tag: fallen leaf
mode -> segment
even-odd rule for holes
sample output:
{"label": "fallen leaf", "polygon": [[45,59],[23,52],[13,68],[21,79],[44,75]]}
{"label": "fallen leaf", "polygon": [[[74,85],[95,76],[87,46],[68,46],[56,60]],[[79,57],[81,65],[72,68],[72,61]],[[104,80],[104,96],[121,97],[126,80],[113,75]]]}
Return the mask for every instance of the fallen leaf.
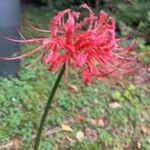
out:
{"label": "fallen leaf", "polygon": [[3,149],[11,148],[9,149],[19,150],[19,146],[21,142],[21,140],[17,137],[15,137],[11,139],[9,143],[4,144],[0,145],[0,149],[2,150]]}
{"label": "fallen leaf", "polygon": [[76,134],[76,139],[79,139],[77,140],[82,141],[84,138],[84,133],[82,131],[78,131]]}
{"label": "fallen leaf", "polygon": [[12,140],[14,144],[15,149],[18,150],[19,150],[19,146],[21,141],[19,138],[16,137],[12,139]]}
{"label": "fallen leaf", "polygon": [[85,131],[86,136],[88,136],[88,137],[92,135],[92,129],[90,128],[86,128]]}
{"label": "fallen leaf", "polygon": [[149,116],[150,116],[148,112],[149,111],[144,110],[144,112],[143,110],[140,116],[140,120],[141,122],[145,122],[149,121]]}
{"label": "fallen leaf", "polygon": [[14,143],[12,142],[11,142],[4,144],[0,145],[0,150],[2,150],[8,148],[13,148],[14,147]]}
{"label": "fallen leaf", "polygon": [[69,83],[68,83],[67,87],[71,92],[76,93],[79,91],[77,87],[78,86],[73,85]]}
{"label": "fallen leaf", "polygon": [[109,104],[109,107],[114,108],[120,108],[122,106],[117,102],[113,102]]}
{"label": "fallen leaf", "polygon": [[131,128],[127,128],[129,129],[127,130],[129,135],[133,135],[134,133],[134,129],[130,127]]}
{"label": "fallen leaf", "polygon": [[138,140],[137,145],[137,149],[140,150],[142,146],[140,142]]}
{"label": "fallen leaf", "polygon": [[69,142],[73,142],[74,140],[68,136],[65,136],[65,139],[69,141]]}
{"label": "fallen leaf", "polygon": [[141,129],[142,134],[146,134],[150,133],[150,128],[148,126],[144,125],[142,125],[140,129]]}
{"label": "fallen leaf", "polygon": [[86,120],[85,119],[85,115],[81,113],[76,116],[76,121],[79,122]]}
{"label": "fallen leaf", "polygon": [[97,120],[95,119],[90,119],[91,124],[93,125],[97,125]]}
{"label": "fallen leaf", "polygon": [[61,128],[62,126],[62,130],[72,132],[73,130],[69,125],[63,124],[62,124]]}
{"label": "fallen leaf", "polygon": [[86,128],[85,129],[85,135],[89,138],[93,140],[97,140],[98,136],[96,130],[88,127]]}
{"label": "fallen leaf", "polygon": [[105,125],[105,123],[103,119],[99,119],[97,123],[100,127],[104,127]]}
{"label": "fallen leaf", "polygon": [[[63,128],[57,128],[59,127],[55,128],[54,128],[45,132],[44,135],[45,136],[49,136],[57,133],[63,130],[61,129]],[[34,138],[32,139],[36,138],[36,136],[35,134],[32,138]]]}
{"label": "fallen leaf", "polygon": [[131,150],[131,149],[130,145],[126,144],[123,146],[123,150]]}

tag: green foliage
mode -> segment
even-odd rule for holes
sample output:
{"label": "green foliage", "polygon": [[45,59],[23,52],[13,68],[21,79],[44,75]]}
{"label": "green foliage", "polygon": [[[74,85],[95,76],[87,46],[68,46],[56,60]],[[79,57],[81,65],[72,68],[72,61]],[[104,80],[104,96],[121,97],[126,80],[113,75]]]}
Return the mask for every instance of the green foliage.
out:
{"label": "green foliage", "polygon": [[56,7],[54,8],[60,9],[61,8],[62,9],[67,8],[71,5],[71,1],[61,0],[61,4],[59,0],[54,0],[56,1],[50,0],[41,0],[42,2],[46,4],[51,8],[52,7]]}
{"label": "green foliage", "polygon": [[133,98],[132,94],[134,94],[136,89],[136,87],[132,84],[128,85],[127,87],[125,87],[123,91],[122,91],[118,89],[117,89],[113,91],[112,91],[111,95],[113,99],[113,100],[117,101],[132,100]]}
{"label": "green foliage", "polygon": [[142,146],[142,149],[147,150],[149,150],[150,148],[150,136],[148,136],[144,137],[145,138],[141,141],[142,145],[141,143]]}
{"label": "green foliage", "polygon": [[100,135],[100,141],[103,143],[105,143],[105,145],[110,145],[111,143],[111,146],[115,138],[113,135],[106,130],[102,129],[99,129],[98,131]]}
{"label": "green foliage", "polygon": [[78,142],[70,149],[75,150],[82,150],[80,149],[85,150],[98,150],[100,146],[99,145],[99,144],[87,139],[83,140],[82,142]]}
{"label": "green foliage", "polygon": [[112,92],[111,95],[113,99],[119,101],[123,101],[124,99],[124,97],[122,97],[121,92],[117,90],[116,90]]}
{"label": "green foliage", "polygon": [[121,27],[123,27],[122,25],[130,27],[130,28],[132,31],[131,27],[133,27],[137,29],[141,32],[143,32],[149,35],[150,35],[150,31],[146,30],[149,28],[150,20],[150,1],[148,0],[131,0],[126,2],[117,0],[114,1],[110,0],[105,0],[104,7],[106,9],[111,11],[115,16],[117,20],[117,22],[119,26],[122,31],[122,33],[126,33],[127,35],[127,31],[123,31],[126,29]]}
{"label": "green foliage", "polygon": [[139,60],[146,64],[150,64],[150,46],[146,44],[146,40],[142,38],[138,38],[137,41],[140,52],[138,54]]}

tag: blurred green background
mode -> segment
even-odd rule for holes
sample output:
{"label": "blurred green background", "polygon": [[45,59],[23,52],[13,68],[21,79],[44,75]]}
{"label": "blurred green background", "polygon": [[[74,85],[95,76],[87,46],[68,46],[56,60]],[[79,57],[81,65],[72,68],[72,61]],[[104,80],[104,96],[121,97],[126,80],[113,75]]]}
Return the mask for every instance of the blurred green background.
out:
{"label": "blurred green background", "polygon": [[[143,66],[136,74],[126,77],[129,83],[124,86],[120,85],[107,85],[100,81],[93,79],[91,86],[85,86],[81,81],[73,68],[70,68],[69,73],[69,81],[71,85],[71,89],[67,90],[64,81],[65,79],[61,82],[48,116],[40,146],[40,150],[139,150],[150,150],[150,97],[149,89],[150,73],[150,0],[125,0],[121,1],[117,0],[113,0],[93,1],[87,0],[87,1],[96,14],[102,9],[103,9],[116,18],[117,26],[117,36],[124,36],[128,35],[136,40],[137,44],[135,52],[138,58],[137,64]],[[22,60],[18,78],[0,78],[0,149],[4,149],[8,150],[12,148],[22,150],[28,150],[32,149],[33,143],[43,110],[46,104],[47,98],[56,78],[56,74],[48,72],[46,67],[39,62],[34,67],[26,69],[26,66],[35,61],[39,54],[35,54],[35,55]],[[22,4],[22,18],[27,18],[35,25],[43,29],[48,29],[50,19],[60,10],[70,7],[75,10],[79,11],[78,6],[80,2],[79,1],[55,0],[42,0],[36,5],[28,2]],[[26,19],[22,19],[22,33],[29,38],[32,36],[40,37],[46,35],[44,34],[34,30],[28,25]],[[35,45],[27,44],[22,44],[22,51],[25,52],[29,51],[35,48]]]}

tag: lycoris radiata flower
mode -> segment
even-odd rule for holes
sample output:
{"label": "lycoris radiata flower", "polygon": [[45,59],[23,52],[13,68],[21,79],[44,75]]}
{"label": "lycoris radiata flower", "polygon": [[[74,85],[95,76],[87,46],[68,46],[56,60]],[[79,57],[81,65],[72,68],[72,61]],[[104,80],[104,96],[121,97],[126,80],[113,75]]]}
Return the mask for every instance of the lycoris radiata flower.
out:
{"label": "lycoris radiata flower", "polygon": [[79,6],[88,10],[89,15],[79,22],[80,13],[70,10],[72,9],[67,9],[63,11],[58,12],[58,14],[51,20],[50,25],[50,31],[45,30],[41,30],[31,26],[35,29],[44,32],[50,32],[50,37],[41,38],[17,40],[9,38],[6,39],[17,42],[30,43],[37,43],[40,45],[35,49],[20,56],[12,58],[0,58],[2,60],[11,60],[20,59],[31,55],[37,52],[41,53],[40,58],[41,62],[48,65],[48,71],[56,71],[59,69],[60,65],[65,63],[65,71],[67,81],[68,79],[68,69],[71,64],[77,71],[79,69],[82,76],[83,82],[86,84],[90,83],[91,77],[95,77],[101,80],[106,79],[119,79],[119,76],[131,70],[130,62],[133,60],[129,53],[132,48],[134,44],[130,44],[121,48],[119,43],[127,39],[122,38],[116,38],[115,30],[115,26],[116,26],[114,17],[108,16],[107,12],[101,11],[97,17],[90,8],[85,4]]}

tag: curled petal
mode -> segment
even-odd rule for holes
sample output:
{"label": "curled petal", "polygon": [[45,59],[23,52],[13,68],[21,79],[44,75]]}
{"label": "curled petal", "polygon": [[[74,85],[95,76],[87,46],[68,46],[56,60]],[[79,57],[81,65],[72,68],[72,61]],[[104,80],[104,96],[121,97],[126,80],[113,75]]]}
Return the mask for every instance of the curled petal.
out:
{"label": "curled petal", "polygon": [[85,24],[90,22],[90,24],[88,30],[91,30],[93,26],[94,26],[93,21],[97,19],[97,16],[95,16],[91,8],[86,5],[88,4],[84,4],[79,7],[81,8],[86,8],[89,12],[89,17],[85,17],[83,21],[81,21],[78,25],[77,23],[76,29],[79,28],[83,27]]}
{"label": "curled petal", "polygon": [[68,19],[66,23],[64,24],[62,28],[63,28],[66,35],[66,41],[69,45],[70,44],[72,43],[73,34],[75,29],[75,19],[79,17],[79,14],[74,12],[69,12],[68,15]]}
{"label": "curled petal", "polygon": [[84,68],[83,75],[83,81],[85,84],[89,84],[91,80],[91,73],[87,67],[85,70]]}
{"label": "curled petal", "polygon": [[66,9],[66,10],[60,12],[54,17],[50,23],[50,28],[52,36],[55,37],[57,35],[58,31],[58,25],[62,26],[61,25],[61,23],[63,26],[63,22],[62,24],[61,21],[62,17],[64,17],[65,14],[70,12],[70,9]]}
{"label": "curled petal", "polygon": [[98,24],[100,27],[104,25],[105,24],[107,20],[108,14],[103,11],[100,11],[99,17],[100,19],[98,22]]}
{"label": "curled petal", "polygon": [[42,61],[42,62],[47,64],[51,64],[57,61],[58,56],[59,58],[59,53],[57,51],[51,50],[53,51],[48,51],[48,52],[43,54]]}

